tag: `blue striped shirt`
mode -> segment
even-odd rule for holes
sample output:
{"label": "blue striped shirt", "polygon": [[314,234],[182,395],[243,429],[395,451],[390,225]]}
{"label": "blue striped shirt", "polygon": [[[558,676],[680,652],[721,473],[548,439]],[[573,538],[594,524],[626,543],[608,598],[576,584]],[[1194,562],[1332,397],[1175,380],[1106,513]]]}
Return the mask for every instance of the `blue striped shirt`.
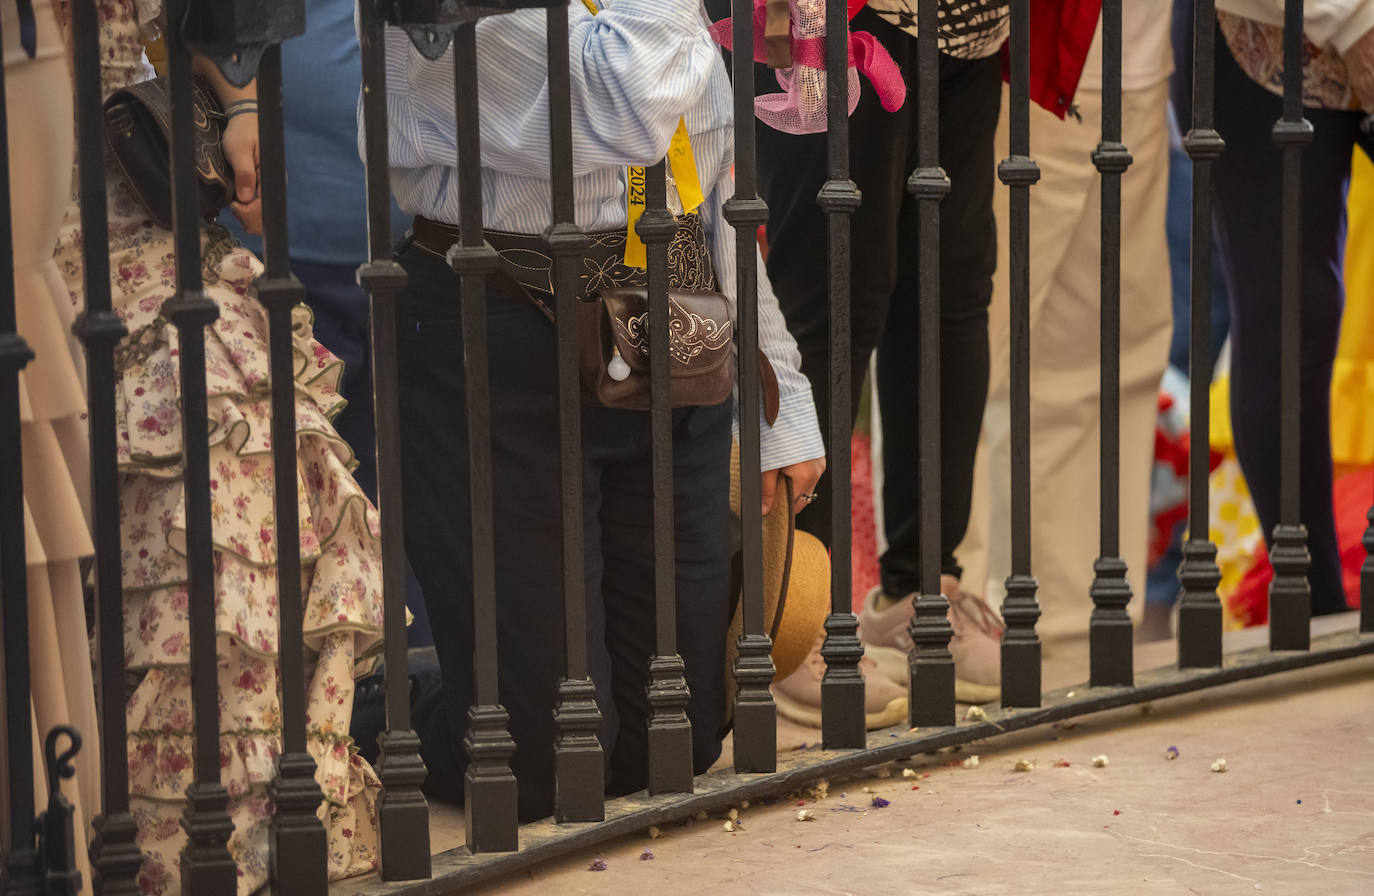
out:
{"label": "blue striped shirt", "polygon": [[[736,284],[735,231],[723,220],[722,205],[733,193],[732,94],[722,57],[709,36],[699,0],[602,0],[603,12],[594,18],[580,3],[572,3],[569,12],[577,224],[590,232],[626,227],[626,166],[649,166],[663,158],[680,118],[686,119],[706,200],[701,212],[721,288],[734,307]],[[484,223],[490,229],[537,235],[551,223],[550,161],[545,12],[529,10],[484,19],[477,28]],[[438,62],[423,58],[400,29],[389,29],[386,37],[390,159],[393,189],[402,211],[450,223],[459,222],[452,49]],[[824,455],[809,382],[800,372],[800,356],[760,263],[759,290],[760,344],[778,373],[781,407],[774,427],[762,426],[762,469],[776,469]]]}

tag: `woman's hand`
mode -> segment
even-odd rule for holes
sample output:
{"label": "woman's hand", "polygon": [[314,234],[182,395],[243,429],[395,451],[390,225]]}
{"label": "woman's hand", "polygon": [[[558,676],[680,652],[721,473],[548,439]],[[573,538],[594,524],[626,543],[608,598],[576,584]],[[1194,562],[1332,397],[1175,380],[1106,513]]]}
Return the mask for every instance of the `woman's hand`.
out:
{"label": "woman's hand", "polygon": [[[256,112],[257,93],[255,80],[242,88],[230,84],[213,62],[206,57],[198,55],[192,59],[192,71],[208,82],[229,116],[223,133],[222,144],[226,159],[233,171],[235,200],[229,207],[249,234],[262,233],[262,213],[259,195],[259,171],[260,161],[258,119]],[[236,112],[236,104],[248,107]]]}
{"label": "woman's hand", "polygon": [[823,457],[787,466],[779,470],[765,471],[762,475],[762,511],[765,516],[772,508],[778,493],[779,476],[786,476],[791,482],[794,502],[792,512],[797,513],[811,502],[815,487],[826,469],[826,459]]}
{"label": "woman's hand", "polygon": [[262,230],[262,216],[261,199],[258,193],[260,158],[258,116],[253,112],[241,112],[228,119],[224,130],[222,143],[226,159],[233,171],[234,179],[235,201],[229,206],[248,234],[260,234]]}

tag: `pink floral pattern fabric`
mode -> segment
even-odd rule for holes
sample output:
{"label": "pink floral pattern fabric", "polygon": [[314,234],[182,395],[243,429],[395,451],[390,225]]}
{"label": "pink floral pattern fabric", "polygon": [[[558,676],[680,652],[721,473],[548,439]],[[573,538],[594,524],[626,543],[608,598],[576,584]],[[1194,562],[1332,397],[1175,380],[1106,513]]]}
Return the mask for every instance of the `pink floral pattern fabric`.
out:
{"label": "pink floral pattern fabric", "polygon": [[[235,828],[229,847],[238,866],[240,896],[263,890],[269,878],[268,828],[273,808],[268,791],[283,738],[277,660],[280,649],[305,651],[308,745],[325,798],[318,813],[328,829],[331,879],[370,871],[377,863],[377,776],[356,751],[348,734],[356,674],[366,671],[380,649],[383,620],[378,517],[352,478],[353,454],[329,423],[345,404],[336,390],[343,366],[313,338],[311,314],[302,306],[293,315],[298,481],[305,643],[281,646],[278,639],[277,551],[271,447],[267,316],[252,287],[262,265],[219,227],[207,224],[202,231],[204,289],[221,311],[207,331],[206,362],[215,568],[219,706],[193,709],[219,712],[221,776]],[[178,334],[162,314],[162,304],[176,292],[172,235],[149,219],[115,166],[107,165],[113,304],[129,332],[116,352],[126,662],[133,688],[127,709],[131,805],[146,858],[139,884],[148,896],[178,895],[184,792],[193,779],[185,506]],[[104,88],[108,92],[143,78],[135,0],[98,0]],[[75,302],[83,291],[79,210],[74,197],[55,256]]]}
{"label": "pink floral pattern fabric", "polygon": [[[1218,12],[1218,24],[1230,50],[1243,71],[1263,87],[1280,96],[1283,92],[1283,28],[1262,23],[1228,13]],[[1309,107],[1348,110],[1359,109],[1359,103],[1350,85],[1345,63],[1332,46],[1318,46],[1304,38],[1303,59],[1303,103]]]}

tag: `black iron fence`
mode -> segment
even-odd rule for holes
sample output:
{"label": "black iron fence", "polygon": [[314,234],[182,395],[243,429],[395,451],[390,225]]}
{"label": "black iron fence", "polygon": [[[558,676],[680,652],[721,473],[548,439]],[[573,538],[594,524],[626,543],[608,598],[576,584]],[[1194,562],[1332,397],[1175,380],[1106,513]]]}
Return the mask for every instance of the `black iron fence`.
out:
{"label": "black iron fence", "polygon": [[[440,892],[626,832],[916,753],[1109,708],[1374,651],[1374,508],[1366,537],[1359,629],[1311,638],[1306,535],[1298,514],[1298,476],[1286,475],[1275,547],[1269,648],[1224,657],[1216,548],[1207,539],[1213,164],[1224,164],[1222,136],[1213,128],[1214,2],[1196,3],[1193,118],[1184,143],[1193,160],[1191,537],[1184,548],[1178,665],[1134,678],[1128,585],[1118,537],[1121,178],[1132,160],[1122,141],[1121,0],[1103,2],[1103,127],[1093,161],[1102,175],[1101,553],[1092,590],[1090,686],[1042,693],[1037,588],[1030,561],[1033,532],[1030,502],[1030,194],[1040,174],[1029,152],[1030,0],[1011,0],[1011,152],[998,171],[1011,193],[1012,571],[1003,608],[1002,701],[980,720],[957,719],[947,600],[940,592],[939,541],[923,538],[921,591],[912,625],[910,723],[871,741],[865,731],[856,617],[851,613],[849,440],[833,438],[828,462],[834,488],[831,613],[824,626],[823,751],[779,758],[762,590],[756,230],[768,214],[756,191],[752,59],[734,54],[736,193],[725,208],[738,240],[738,343],[743,542],[743,633],[735,667],[734,770],[693,777],[683,662],[676,646],[668,338],[667,250],[674,229],[662,178],[650,171],[639,232],[648,248],[651,345],[656,651],[650,662],[648,793],[606,801],[596,701],[586,656],[575,271],[588,239],[574,219],[568,9],[559,0],[362,0],[360,4],[370,259],[358,275],[370,295],[385,604],[387,729],[381,738],[380,877],[327,884],[325,832],[315,813],[322,797],[306,745],[302,654],[281,650],[283,741],[274,793],[272,881],[286,893]],[[545,234],[556,276],[566,672],[558,691],[555,817],[519,827],[506,711],[499,704],[485,284],[499,260],[483,237],[476,54],[479,18],[527,7],[547,8],[553,226]],[[436,58],[453,45],[462,237],[447,259],[461,277],[472,518],[476,704],[469,713],[466,847],[431,857],[423,765],[410,718],[397,405],[396,300],[406,275],[391,258],[383,27],[407,26],[420,50]],[[257,296],[269,314],[281,643],[302,640],[290,316],[304,291],[291,273],[287,245],[280,45],[304,27],[302,2],[169,0],[168,58],[172,108],[177,290],[164,312],[180,334],[196,780],[187,793],[184,890],[205,896],[235,893],[237,873],[226,846],[232,830],[219,766],[213,560],[205,378],[205,329],[219,311],[202,289],[191,109],[190,51],[216,58],[231,81],[259,80],[266,269]],[[93,490],[94,586],[100,717],[103,798],[91,848],[95,893],[134,894],[140,861],[129,804],[125,730],[119,490],[116,470],[115,349],[125,332],[111,306],[95,0],[72,0],[86,307],[75,329],[86,349]],[[4,893],[73,893],[70,815],[55,798],[43,825],[34,822],[25,576],[18,375],[32,355],[16,330],[10,218],[4,217],[0,241],[0,554],[11,839],[5,844]],[[918,37],[919,164],[907,184],[920,209],[920,508],[925,532],[939,532],[939,208],[950,185],[938,159],[938,49],[934,28]],[[862,200],[848,172],[846,3],[828,0],[829,179],[817,199],[829,219],[830,432],[850,430],[850,217]],[[1288,0],[1284,115],[1272,134],[1283,155],[1282,467],[1295,472],[1299,441],[1300,165],[1312,132],[1301,103],[1302,0]],[[734,0],[734,47],[754,46],[753,2]],[[938,0],[919,0],[920,19],[935,22]],[[0,205],[8,207],[8,179],[0,173]]]}

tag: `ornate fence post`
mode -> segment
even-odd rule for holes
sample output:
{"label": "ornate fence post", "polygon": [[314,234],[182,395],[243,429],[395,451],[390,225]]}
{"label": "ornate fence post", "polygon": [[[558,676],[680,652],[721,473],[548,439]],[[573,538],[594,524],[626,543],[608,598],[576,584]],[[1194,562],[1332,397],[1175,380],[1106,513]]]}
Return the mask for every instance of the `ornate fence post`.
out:
{"label": "ornate fence post", "polygon": [[739,686],[734,713],[734,766],[737,772],[770,772],[776,769],[777,710],[769,690],[775,671],[771,658],[772,640],[764,629],[760,471],[761,465],[761,442],[759,402],[759,343],[757,229],[768,222],[768,207],[757,194],[753,76],[755,29],[752,0],[733,0],[733,46],[737,49],[732,55],[735,129],[735,195],[725,202],[724,215],[735,229],[737,266],[737,303],[739,366],[740,477],[743,575],[743,625],[734,675]]}
{"label": "ornate fence post", "polygon": [[1284,21],[1283,114],[1272,130],[1272,140],[1282,154],[1282,218],[1280,384],[1280,522],[1273,528],[1271,558],[1274,575],[1270,589],[1269,623],[1270,645],[1273,650],[1307,650],[1310,646],[1311,590],[1307,575],[1311,560],[1307,545],[1307,530],[1301,519],[1301,418],[1302,288],[1302,157],[1305,148],[1313,142],[1313,126],[1303,117],[1303,0],[1285,0]]}
{"label": "ornate fence post", "polygon": [[1211,354],[1212,194],[1212,166],[1224,149],[1224,142],[1213,126],[1215,82],[1214,50],[1216,27],[1215,0],[1196,0],[1194,23],[1193,122],[1182,143],[1193,162],[1190,356],[1189,538],[1183,547],[1183,559],[1179,572],[1182,591],[1179,603],[1179,664],[1181,668],[1219,667],[1222,662],[1222,608],[1216,591],[1221,579],[1216,547],[1209,539],[1209,395],[1213,369]]}
{"label": "ornate fence post", "polygon": [[[852,521],[850,483],[852,417],[850,371],[851,339],[850,304],[851,276],[851,217],[862,201],[860,193],[850,175],[848,103],[848,21],[846,0],[826,0],[827,144],[829,173],[816,201],[828,218],[828,250],[830,345],[829,486],[832,490],[831,611],[825,622],[826,637],[821,651],[827,665],[822,682],[822,738],[825,748],[859,749],[866,745],[864,681],[857,667],[864,654],[852,608]],[[734,52],[748,54],[749,48],[736,45]]]}
{"label": "ornate fence post", "polygon": [[380,753],[377,771],[384,787],[378,809],[380,832],[379,876],[386,881],[430,878],[431,865],[428,805],[421,791],[426,775],[418,738],[412,729],[406,639],[406,568],[399,431],[396,299],[407,283],[405,271],[392,259],[384,25],[379,0],[357,0],[361,50],[363,133],[367,202],[369,261],[358,270],[358,281],[370,297],[371,349],[382,560],[386,681],[386,730],[379,737]]}
{"label": "ornate fence post", "polygon": [[1100,555],[1094,565],[1096,576],[1090,591],[1094,606],[1090,623],[1090,682],[1092,686],[1130,686],[1133,681],[1133,628],[1126,607],[1132,596],[1125,562],[1120,555],[1120,319],[1121,253],[1121,178],[1133,160],[1122,140],[1122,0],[1104,0],[1102,11],[1103,68],[1103,110],[1101,140],[1092,157],[1101,177],[1101,304]]}
{"label": "ornate fence post", "polygon": [[1040,180],[1039,168],[1029,154],[1029,0],[1011,0],[1010,156],[999,165],[998,176],[1010,189],[1010,339],[1011,491],[1011,574],[1007,580],[1002,613],[1007,623],[1002,643],[1002,701],[1004,706],[1039,707],[1041,698],[1041,646],[1035,627],[1040,615],[1036,581],[1031,570],[1032,551],[1031,477],[1030,314],[1029,243],[1030,225],[1030,187]]}
{"label": "ornate fence post", "polygon": [[597,735],[602,719],[588,665],[586,581],[581,440],[581,404],[577,322],[580,261],[591,240],[576,224],[572,150],[572,125],[568,7],[564,4],[549,8],[547,39],[549,88],[552,224],[545,236],[553,266],[556,312],[558,389],[562,491],[562,532],[566,674],[560,683],[555,717],[558,730],[555,751],[555,817],[560,823],[604,820],[604,752]]}
{"label": "ornate fence post", "polygon": [[127,330],[112,309],[104,164],[104,129],[96,0],[72,0],[70,33],[74,70],[85,305],[73,328],[85,349],[90,433],[96,634],[96,650],[101,752],[102,813],[92,821],[94,834],[90,848],[94,892],[103,896],[136,896],[137,880],[143,857],[135,842],[137,828],[129,812],[124,674],[123,603],[114,352]]}

